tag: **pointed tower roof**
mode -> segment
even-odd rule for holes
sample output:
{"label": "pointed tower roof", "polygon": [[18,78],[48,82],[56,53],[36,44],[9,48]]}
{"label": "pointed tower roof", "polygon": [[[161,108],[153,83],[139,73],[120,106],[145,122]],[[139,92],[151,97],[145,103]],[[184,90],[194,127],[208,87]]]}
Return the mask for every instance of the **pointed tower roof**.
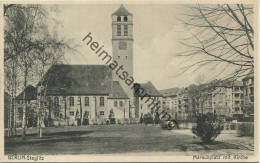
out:
{"label": "pointed tower roof", "polygon": [[120,8],[115,11],[112,15],[121,16],[126,16],[131,15],[131,16],[133,15],[129,12],[128,11],[124,6],[125,5],[121,4]]}

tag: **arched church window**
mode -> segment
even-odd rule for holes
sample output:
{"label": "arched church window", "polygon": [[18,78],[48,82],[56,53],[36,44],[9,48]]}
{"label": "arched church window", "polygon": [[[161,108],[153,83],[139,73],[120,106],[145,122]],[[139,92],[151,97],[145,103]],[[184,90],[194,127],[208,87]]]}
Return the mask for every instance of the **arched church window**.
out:
{"label": "arched church window", "polygon": [[118,23],[119,22],[121,22],[121,17],[119,15],[117,18]]}
{"label": "arched church window", "polygon": [[127,16],[124,17],[124,22],[127,22],[128,18],[127,20]]}

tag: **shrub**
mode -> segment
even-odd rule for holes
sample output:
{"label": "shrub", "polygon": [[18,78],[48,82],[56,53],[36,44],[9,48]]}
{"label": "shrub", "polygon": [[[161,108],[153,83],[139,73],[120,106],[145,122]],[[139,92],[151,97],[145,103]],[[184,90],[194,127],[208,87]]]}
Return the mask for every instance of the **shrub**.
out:
{"label": "shrub", "polygon": [[115,124],[116,122],[115,118],[111,118],[109,119],[110,121],[109,120],[110,124]]}
{"label": "shrub", "polygon": [[83,121],[83,125],[89,125],[89,119],[88,118],[84,118]]}
{"label": "shrub", "polygon": [[217,116],[217,115],[210,113],[206,114],[200,114],[195,118],[197,118],[196,123],[197,125],[193,127],[192,126],[192,131],[196,136],[200,137],[201,140],[205,143],[209,143],[215,140],[216,137],[220,134],[223,129],[223,123]]}
{"label": "shrub", "polygon": [[108,118],[106,121],[106,125],[109,125],[110,124],[110,120]]}
{"label": "shrub", "polygon": [[254,135],[254,124],[252,123],[243,123],[239,125],[238,128],[238,132],[239,136],[249,136],[253,137]]}
{"label": "shrub", "polygon": [[153,124],[154,122],[153,118],[151,113],[146,113],[148,114],[144,114],[143,118],[143,122],[146,124]]}

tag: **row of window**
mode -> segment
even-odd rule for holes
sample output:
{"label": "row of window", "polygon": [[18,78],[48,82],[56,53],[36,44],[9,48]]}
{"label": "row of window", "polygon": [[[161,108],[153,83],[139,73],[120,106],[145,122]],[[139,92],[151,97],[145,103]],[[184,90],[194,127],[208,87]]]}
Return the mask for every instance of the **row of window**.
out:
{"label": "row of window", "polygon": [[[121,25],[117,25],[117,36],[121,36]],[[124,25],[124,36],[128,36],[128,25]]]}
{"label": "row of window", "polygon": [[[118,23],[119,22],[121,22],[121,17],[119,15],[117,18]],[[126,21],[128,20],[126,16],[124,18],[124,22],[128,22]]]}
{"label": "row of window", "polygon": [[[74,110],[73,112],[72,110],[70,113],[70,116],[74,116],[75,114]],[[104,115],[104,111],[100,111],[99,114],[100,115]],[[89,113],[90,112],[86,112],[86,117],[88,117]]]}
{"label": "row of window", "polygon": [[[70,97],[69,100],[69,102],[70,106],[74,106],[74,97]],[[100,106],[104,106],[104,97],[100,97],[99,104]],[[89,106],[89,97],[85,97],[84,105],[87,106]],[[54,99],[54,103],[57,107],[59,104],[59,99],[60,98],[56,97]],[[81,97],[78,97],[78,103],[81,103]]]}
{"label": "row of window", "polygon": [[248,88],[250,89],[246,88],[245,91],[245,95],[248,96],[249,94],[253,95],[254,93],[254,88],[252,87]]}
{"label": "row of window", "polygon": [[[24,102],[24,100],[17,100],[17,104],[23,104]],[[30,100],[26,100],[25,102],[26,104],[30,104]]]}
{"label": "row of window", "polygon": [[[118,56],[118,59],[120,59],[120,56]],[[124,57],[127,59],[127,56]]]}
{"label": "row of window", "polygon": [[[118,101],[114,101],[114,107],[118,107]],[[119,106],[122,107],[123,107],[123,101],[119,101]]]}

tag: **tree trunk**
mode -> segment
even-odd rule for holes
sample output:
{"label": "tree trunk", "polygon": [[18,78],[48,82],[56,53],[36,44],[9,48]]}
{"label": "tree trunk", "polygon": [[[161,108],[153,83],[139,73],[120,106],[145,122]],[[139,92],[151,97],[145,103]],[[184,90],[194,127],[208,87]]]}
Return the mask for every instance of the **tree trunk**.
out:
{"label": "tree trunk", "polygon": [[80,123],[82,126],[83,122],[82,109],[82,108],[81,95],[80,98],[80,121],[81,121]]}
{"label": "tree trunk", "polygon": [[[38,120],[38,134],[41,139],[42,135],[42,107],[41,109],[42,105],[41,107],[42,97],[42,85],[41,83],[40,88],[41,89],[37,89],[37,93],[38,108],[37,112],[38,114],[37,118]],[[39,90],[39,93],[38,91]]]}
{"label": "tree trunk", "polygon": [[41,139],[42,135],[42,120],[40,120],[39,131],[39,136]]}
{"label": "tree trunk", "polygon": [[42,119],[40,115],[38,115],[38,132],[40,139],[42,136],[42,120],[40,119]]}
{"label": "tree trunk", "polygon": [[[16,129],[16,101],[14,97],[13,105],[14,109],[13,107],[13,121],[14,135],[16,135],[17,134]],[[15,79],[14,82],[15,80],[15,84],[14,87],[15,85],[14,90],[14,95],[16,96],[17,87],[16,82],[16,77],[15,75]]]}
{"label": "tree trunk", "polygon": [[25,137],[26,135],[26,128],[27,124],[26,119],[26,90],[25,92],[27,85],[27,81],[28,69],[27,64],[25,64],[24,79],[24,90],[23,99],[24,101],[23,106],[24,104],[23,109],[23,119],[22,126],[23,130],[22,133],[22,137]]}
{"label": "tree trunk", "polygon": [[11,117],[12,103],[12,97],[11,99],[10,104],[8,112],[8,137],[12,136],[12,132],[11,129],[12,131],[11,126]]}
{"label": "tree trunk", "polygon": [[14,127],[13,125],[14,133],[13,133],[15,137],[17,133],[16,128],[16,102],[14,99],[14,109],[13,116],[14,114],[13,119],[13,123]]}
{"label": "tree trunk", "polygon": [[64,116],[66,124],[67,124],[67,118],[66,111],[67,113],[67,108],[66,95],[64,99],[65,107],[65,112]]}

